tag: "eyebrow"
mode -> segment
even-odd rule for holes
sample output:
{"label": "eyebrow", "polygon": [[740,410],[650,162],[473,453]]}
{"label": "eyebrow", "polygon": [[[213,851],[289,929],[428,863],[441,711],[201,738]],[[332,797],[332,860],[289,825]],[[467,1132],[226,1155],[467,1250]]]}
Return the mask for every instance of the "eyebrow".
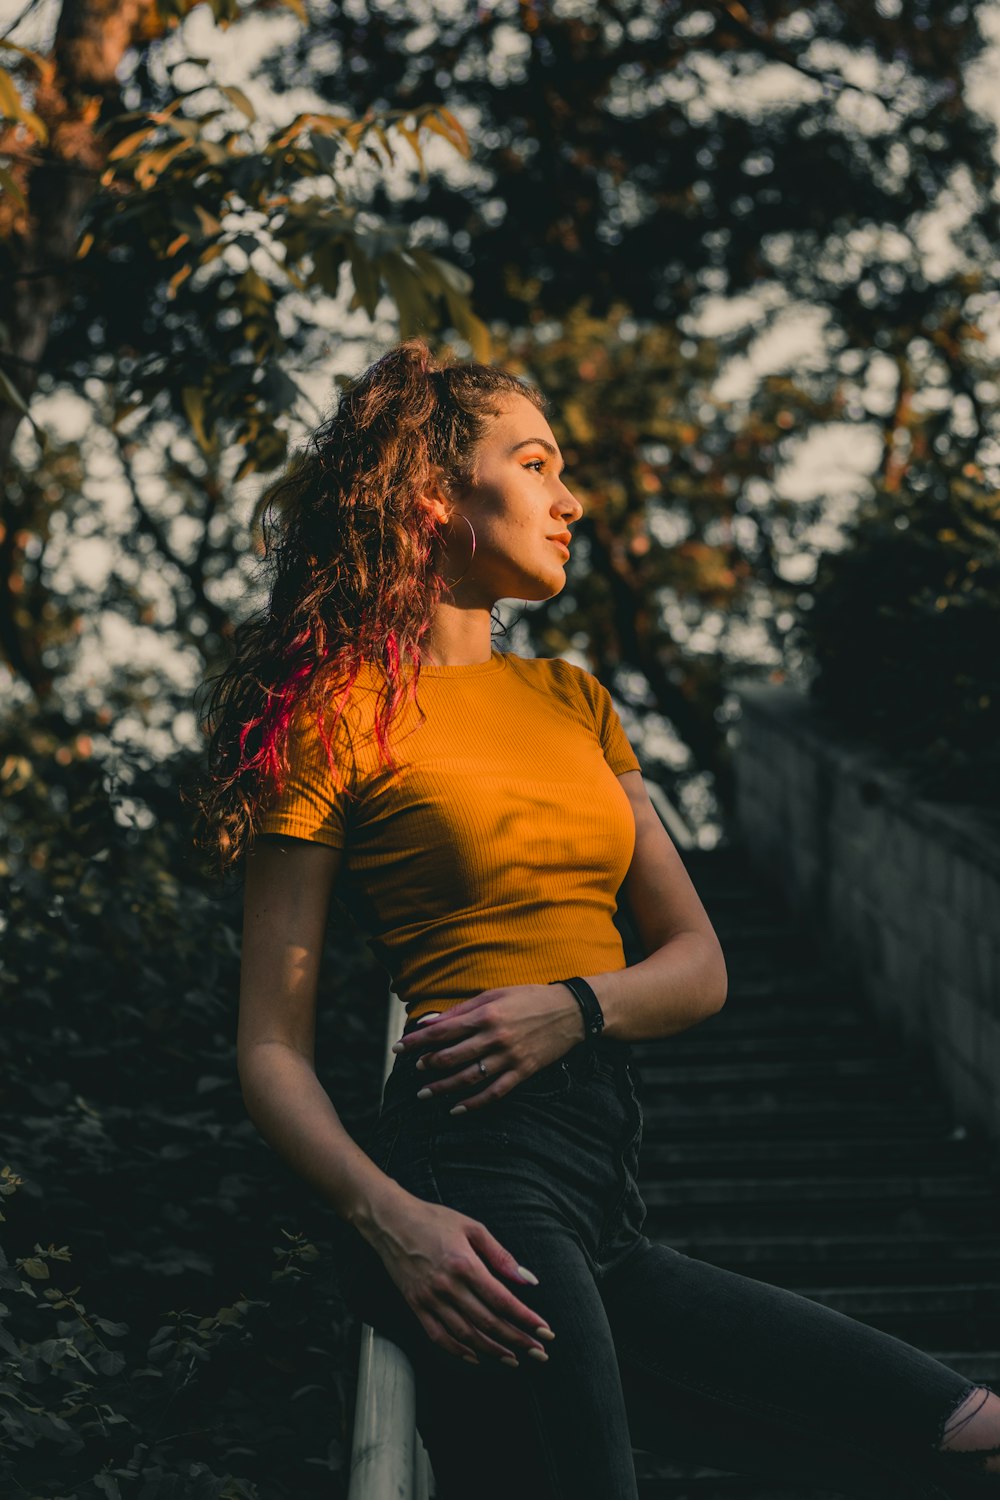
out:
{"label": "eyebrow", "polygon": [[[558,450],[547,439],[541,438],[523,440],[513,445],[509,452],[513,453],[522,447],[536,445],[541,447],[554,457],[558,457]],[[564,461],[559,471],[560,474],[565,467]]]}

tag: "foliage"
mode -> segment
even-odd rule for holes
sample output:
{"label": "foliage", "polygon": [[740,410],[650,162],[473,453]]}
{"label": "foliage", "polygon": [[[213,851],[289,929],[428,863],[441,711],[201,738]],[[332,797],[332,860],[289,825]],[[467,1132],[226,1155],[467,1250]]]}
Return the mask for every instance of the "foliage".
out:
{"label": "foliage", "polygon": [[821,558],[811,610],[801,615],[798,628],[815,662],[813,697],[856,733],[886,749],[920,795],[997,807],[1000,782],[1000,501],[974,470],[954,473],[937,464],[911,472],[896,493],[883,494],[857,518],[844,549]]}
{"label": "foliage", "polygon": [[[53,1284],[54,1273],[62,1282],[73,1255],[68,1246],[34,1244],[31,1254],[8,1258],[0,1248],[0,1290],[12,1300],[0,1304],[0,1347],[5,1355],[0,1383],[0,1479],[7,1494],[116,1500],[184,1495],[213,1500],[256,1500],[259,1495],[286,1492],[265,1469],[279,1451],[283,1463],[296,1462],[292,1442],[308,1444],[310,1425],[329,1431],[330,1415],[317,1395],[332,1404],[339,1393],[318,1359],[304,1360],[301,1353],[315,1310],[309,1265],[317,1260],[318,1249],[300,1234],[286,1236],[265,1297],[241,1298],[209,1315],[164,1308],[159,1326],[142,1328],[98,1315],[79,1298],[80,1288]],[[344,1491],[328,1474],[342,1469],[343,1440],[333,1439],[321,1457],[300,1457],[299,1493],[336,1494]],[[342,1343],[331,1328],[327,1348],[309,1347],[308,1354],[343,1359]],[[0,1171],[0,1193],[8,1197],[24,1182],[6,1165]],[[265,1461],[264,1484],[245,1476],[261,1469],[258,1443]],[[287,1358],[290,1341],[297,1340],[299,1361]],[[305,1372],[315,1382],[288,1389]],[[312,1483],[304,1463],[317,1466]]]}
{"label": "foliage", "polygon": [[[207,884],[191,859],[189,819],[175,792],[191,763],[97,765],[84,738],[67,745],[35,715],[11,716],[0,737],[0,837],[8,899],[0,987],[0,1116],[6,1164],[23,1183],[16,1202],[16,1253],[9,1247],[3,1348],[9,1364],[0,1462],[15,1464],[24,1492],[45,1497],[174,1494],[180,1484],[209,1495],[317,1496],[343,1493],[356,1328],[343,1303],[333,1266],[347,1226],[272,1155],[245,1113],[234,1062],[240,890]],[[387,987],[344,910],[332,916],[318,1023],[318,1072],[348,1130],[363,1140],[377,1109]]]}
{"label": "foliage", "polygon": [[[347,310],[361,309],[371,320],[384,294],[394,301],[404,330],[452,324],[484,356],[489,333],[469,305],[470,276],[413,240],[409,226],[365,209],[345,186],[360,157],[394,168],[402,146],[426,181],[425,143],[432,138],[467,156],[471,149],[461,124],[443,104],[350,116],[341,111],[304,111],[268,130],[243,89],[212,80],[189,89],[174,87],[173,72],[193,60],[163,61],[157,46],[182,14],[162,5],[89,15],[88,0],[61,11],[50,51],[3,42],[8,71],[0,70],[0,283],[18,287],[0,322],[0,472],[9,464],[12,438],[23,414],[44,449],[48,433],[31,414],[30,399],[54,371],[83,391],[91,380],[106,387],[111,431],[126,419],[133,444],[167,418],[192,436],[204,467],[200,512],[206,532],[218,509],[217,471],[223,451],[240,456],[231,482],[282,463],[287,451],[286,415],[302,398],[292,370],[303,336],[284,311],[286,297],[299,297],[299,314],[319,297],[337,295],[343,270],[354,293]],[[0,499],[0,644],[12,669],[44,697],[53,682],[32,639],[38,623],[24,608],[22,574],[35,531],[15,484]],[[216,2],[209,6],[221,26],[269,6]],[[119,70],[130,47],[136,108],[126,108]],[[88,26],[103,39],[99,48],[71,43]],[[143,76],[150,85],[146,99],[134,84]]]}
{"label": "foliage", "polygon": [[[472,157],[406,185],[409,245],[475,279],[476,311],[507,349],[520,338],[559,343],[582,308],[607,360],[535,364],[559,405],[615,406],[624,314],[673,341],[665,369],[644,360],[641,373],[683,410],[670,478],[670,525],[683,539],[638,558],[647,520],[632,498],[612,511],[620,532],[591,549],[592,603],[573,620],[606,665],[617,660],[646,679],[649,703],[673,721],[701,767],[714,773],[719,759],[719,680],[727,666],[791,671],[780,626],[800,591],[783,573],[790,553],[815,551],[826,500],[791,504],[781,495],[780,465],[829,420],[883,425],[888,446],[897,416],[868,397],[887,359],[905,366],[916,343],[934,341],[952,395],[970,392],[997,228],[991,122],[969,109],[965,90],[983,43],[973,6],[938,1],[891,16],[808,2],[790,16],[782,3],[604,6],[426,9],[391,0],[375,13],[317,2],[308,24],[262,59],[258,78],[281,93],[307,85],[329,104],[309,117],[342,122],[346,157],[386,150],[377,122],[421,119],[471,143]],[[299,111],[289,164],[241,92],[189,57],[182,92],[156,43],[138,41],[140,63],[128,80],[131,121],[115,127],[125,90],[102,103],[101,148],[122,144],[119,187],[100,190],[142,213],[145,194],[128,183],[150,152],[169,151],[172,192],[145,227],[169,258],[152,263],[136,224],[112,225],[72,267],[76,294],[53,326],[39,358],[44,388],[85,390],[132,495],[133,523],[112,537],[165,580],[176,611],[150,602],[158,587],[144,578],[109,601],[130,623],[148,617],[172,654],[181,640],[215,664],[248,581],[247,552],[233,480],[245,450],[230,439],[260,417],[260,439],[283,443],[291,423],[312,420],[290,387],[332,352],[321,321],[328,293],[321,242],[305,254],[293,177],[309,202],[320,182],[347,194],[342,175],[314,176],[341,128],[314,133]],[[13,671],[58,693],[89,633],[86,611],[77,643],[60,627],[66,605],[54,560],[61,551],[22,471],[8,475],[8,562],[18,587],[16,641],[0,632]],[[726,421],[705,372],[743,359],[794,310],[818,312],[816,346],[797,372],[769,371]],[[216,247],[193,204],[209,209],[235,171],[252,203],[277,206],[250,262],[242,257],[232,213],[221,220],[229,249],[164,295],[169,275]],[[727,597],[734,607],[753,595],[758,656],[688,647],[695,607]],[[967,220],[948,231],[975,275],[924,275],[925,223],[959,172]],[[579,444],[573,481],[596,495],[634,465],[631,435],[646,426],[619,420],[592,473],[595,445]],[[381,171],[370,192],[346,199],[358,232],[399,220],[400,186]],[[220,386],[248,378],[235,352],[243,323],[256,328],[252,391],[232,394],[235,427],[212,426]],[[967,461],[990,435],[990,406],[977,399],[972,422],[944,420],[940,437]],[[748,317],[719,338],[698,332],[698,318],[713,298],[756,297]],[[658,622],[665,590],[678,639],[659,639],[660,672],[633,618]],[[307,304],[278,266],[317,279]],[[747,591],[725,580],[744,558],[753,570]],[[73,531],[78,515],[66,493],[52,501]],[[418,295],[399,331],[428,321]],[[244,130],[209,116],[225,99]],[[566,644],[546,616],[545,651]],[[45,468],[47,457],[28,448],[22,470]],[[176,202],[188,205],[183,224],[161,222]],[[220,438],[217,452],[199,446],[197,426]],[[134,693],[157,708],[163,697],[135,682]],[[272,298],[251,296],[251,269]],[[141,372],[147,404],[130,406]],[[713,570],[719,589],[700,592]]]}

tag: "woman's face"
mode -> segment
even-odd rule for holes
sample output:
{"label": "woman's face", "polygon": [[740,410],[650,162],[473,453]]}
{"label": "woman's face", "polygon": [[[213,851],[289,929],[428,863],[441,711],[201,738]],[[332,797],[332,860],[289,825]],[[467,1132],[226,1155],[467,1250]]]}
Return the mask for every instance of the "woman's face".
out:
{"label": "woman's face", "polygon": [[[455,599],[464,602],[481,599],[490,605],[498,599],[544,600],[560,592],[564,585],[567,554],[552,538],[562,533],[564,539],[584,509],[559,476],[564,461],[547,420],[528,398],[512,395],[503,399],[502,414],[493,420],[476,450],[474,484],[469,488],[453,487],[455,506],[447,532],[448,553],[443,570],[445,578],[457,577]],[[477,533],[475,555],[466,572],[462,573],[471,553],[472,536],[461,516],[465,515]]]}

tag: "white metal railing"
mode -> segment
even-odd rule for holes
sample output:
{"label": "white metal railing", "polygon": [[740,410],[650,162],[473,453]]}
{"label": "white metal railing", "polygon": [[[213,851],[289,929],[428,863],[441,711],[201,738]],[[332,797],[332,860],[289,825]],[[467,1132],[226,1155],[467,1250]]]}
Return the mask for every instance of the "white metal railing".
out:
{"label": "white metal railing", "polygon": [[[433,1492],[433,1476],[430,1460],[415,1425],[416,1395],[414,1371],[407,1355],[394,1343],[364,1323],[362,1330],[350,1467],[348,1500],[427,1500]],[[692,831],[658,784],[643,778],[652,803],[676,846],[688,850],[697,844]],[[388,1076],[396,1059],[391,1047],[401,1034],[404,1014],[397,996],[390,991],[383,1066],[383,1082]]]}
{"label": "white metal railing", "polygon": [[696,838],[681,814],[674,806],[658,783],[653,782],[644,777],[644,781],[650,800],[675,844],[682,849],[691,849],[697,847]]}
{"label": "white metal railing", "polygon": [[[362,1327],[350,1468],[348,1500],[427,1500],[431,1493],[432,1475],[429,1459],[415,1424],[416,1401],[415,1378],[410,1360],[398,1346],[365,1323]],[[401,1035],[405,1014],[396,994],[389,995],[382,1081],[386,1080],[396,1058],[391,1048]]]}

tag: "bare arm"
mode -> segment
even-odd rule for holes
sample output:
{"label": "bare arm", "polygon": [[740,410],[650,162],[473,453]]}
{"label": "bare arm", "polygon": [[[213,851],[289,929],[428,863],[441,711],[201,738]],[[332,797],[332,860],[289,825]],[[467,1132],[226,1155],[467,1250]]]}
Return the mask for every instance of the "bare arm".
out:
{"label": "bare arm", "polygon": [[260,1133],[293,1170],[311,1184],[372,1245],[434,1343],[463,1358],[475,1360],[480,1352],[511,1361],[513,1348],[546,1357],[535,1331],[546,1324],[498,1280],[496,1272],[522,1284],[533,1279],[480,1222],[442,1205],[423,1202],[381,1171],[347,1132],[314,1070],[315,1010],[322,945],[339,850],[306,840],[264,837],[247,854],[237,1050],[237,1066],[246,1109]]}
{"label": "bare arm", "polygon": [[332,1207],[369,1239],[384,1211],[409,1195],[379,1169],[346,1131],[314,1069],[315,1009],[320,957],[331,893],[340,852],[319,842],[260,839],[247,857],[237,1051],[238,1072],[247,1111],[263,1137],[296,1173],[312,1184]]}
{"label": "bare arm", "polygon": [[725,959],[717,935],[668,832],[653,807],[640,772],[635,770],[620,774],[619,781],[631,801],[636,827],[636,842],[633,856],[622,890],[647,958],[620,970],[587,977],[605,1014],[605,1032],[610,1037],[627,1040],[666,1037],[689,1028],[720,1010],[727,996],[728,980]]}

